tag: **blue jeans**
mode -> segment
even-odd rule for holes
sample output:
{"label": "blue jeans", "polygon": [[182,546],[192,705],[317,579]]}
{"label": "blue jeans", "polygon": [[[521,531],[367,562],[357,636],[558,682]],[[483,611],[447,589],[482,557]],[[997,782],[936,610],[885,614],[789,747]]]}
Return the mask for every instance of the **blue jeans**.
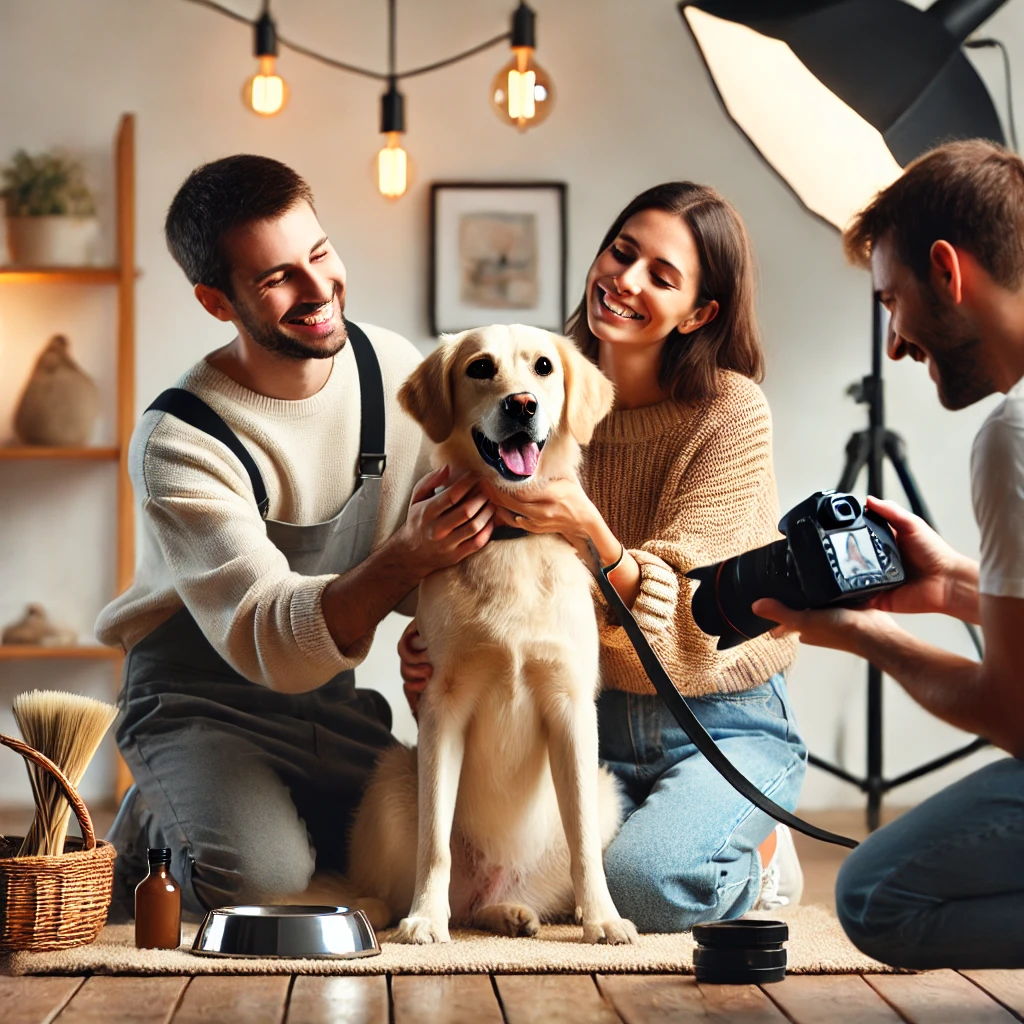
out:
{"label": "blue jeans", "polygon": [[845,861],[836,882],[837,913],[850,939],[863,951],[883,962],[907,968],[1024,968],[1024,761],[1008,758],[989,765],[945,789],[868,838]]}
{"label": "blue jeans", "polygon": [[[601,693],[598,705],[601,762],[619,779],[625,798],[625,821],[605,853],[605,869],[611,894],[621,915],[632,920],[641,932],[684,932],[699,923],[737,917],[747,911],[759,895],[761,866],[758,848],[774,829],[774,821],[739,795],[700,754],[658,696],[611,690]],[[724,693],[688,700],[694,713],[731,761],[762,791],[787,809],[795,809],[806,769],[806,747],[799,736],[782,674],[741,693]]]}

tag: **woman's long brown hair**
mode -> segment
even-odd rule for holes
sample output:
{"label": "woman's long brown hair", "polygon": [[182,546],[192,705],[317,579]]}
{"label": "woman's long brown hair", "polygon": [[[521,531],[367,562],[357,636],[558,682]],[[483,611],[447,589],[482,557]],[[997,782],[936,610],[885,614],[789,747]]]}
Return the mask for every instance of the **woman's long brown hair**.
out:
{"label": "woman's long brown hair", "polygon": [[[653,187],[636,196],[617,217],[602,240],[598,254],[605,251],[632,216],[652,208],[675,214],[689,224],[698,248],[701,277],[697,301],[699,307],[715,299],[720,306],[714,319],[686,335],[674,330],[663,347],[658,382],[676,401],[688,404],[706,401],[717,395],[720,369],[733,370],[760,383],[764,375],[764,356],[755,314],[753,252],[747,232],[736,210],[713,189],[689,182],[670,182]],[[586,293],[567,323],[567,332],[582,352],[596,364],[600,346],[588,323]]]}

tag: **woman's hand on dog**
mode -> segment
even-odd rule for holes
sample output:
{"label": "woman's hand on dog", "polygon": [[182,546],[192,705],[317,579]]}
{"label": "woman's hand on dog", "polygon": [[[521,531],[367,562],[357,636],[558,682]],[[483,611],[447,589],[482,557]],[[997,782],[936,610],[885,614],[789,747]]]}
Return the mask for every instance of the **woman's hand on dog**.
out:
{"label": "woman's hand on dog", "polygon": [[640,591],[641,577],[639,565],[614,534],[584,490],[577,477],[550,480],[540,488],[524,487],[512,493],[499,489],[485,478],[481,485],[482,491],[497,508],[495,522],[521,528],[533,533],[558,533],[574,546],[585,564],[590,565],[588,542],[592,540],[602,566],[614,566],[614,576],[609,571],[609,579],[627,606],[632,608]]}
{"label": "woman's hand on dog", "polygon": [[425,642],[419,632],[414,618],[403,632],[398,645],[404,693],[413,715],[418,721],[418,708],[420,699],[433,672]]}
{"label": "woman's hand on dog", "polygon": [[523,487],[512,493],[497,488],[491,481],[484,479],[481,483],[481,491],[497,509],[497,520],[501,523],[522,528],[534,533],[559,533],[580,550],[585,550],[588,538],[597,532],[597,524],[604,525],[602,517],[583,489],[578,479],[574,477],[548,481],[540,488]]}
{"label": "woman's hand on dog", "polygon": [[[483,492],[478,478],[468,473],[449,482],[450,470],[445,466],[426,475],[415,486],[405,523],[395,536],[397,542],[404,546],[404,558],[420,579],[439,569],[454,565],[483,547],[489,540],[494,526],[496,509]],[[435,494],[439,486],[445,489]]]}

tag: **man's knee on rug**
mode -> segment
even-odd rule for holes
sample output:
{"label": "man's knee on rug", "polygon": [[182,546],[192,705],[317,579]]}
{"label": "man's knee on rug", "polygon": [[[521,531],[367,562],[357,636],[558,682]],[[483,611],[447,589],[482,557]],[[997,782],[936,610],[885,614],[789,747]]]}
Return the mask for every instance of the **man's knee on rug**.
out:
{"label": "man's knee on rug", "polygon": [[882,962],[901,967],[917,966],[906,962],[917,942],[908,940],[908,931],[920,931],[919,917],[929,908],[924,902],[890,883],[897,866],[875,856],[872,841],[868,840],[851,853],[841,867],[836,884],[836,913],[849,939],[862,952]]}
{"label": "man's knee on rug", "polygon": [[243,903],[267,903],[300,893],[309,885],[315,866],[315,855],[304,828],[294,829],[278,829],[232,848],[216,847],[193,851],[187,877],[182,884],[190,889],[195,902],[204,909]]}

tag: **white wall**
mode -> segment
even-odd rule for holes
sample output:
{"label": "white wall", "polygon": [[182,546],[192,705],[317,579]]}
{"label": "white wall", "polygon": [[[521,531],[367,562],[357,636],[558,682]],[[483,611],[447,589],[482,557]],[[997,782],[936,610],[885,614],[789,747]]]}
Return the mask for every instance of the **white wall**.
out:
{"label": "white wall", "polygon": [[[247,27],[182,0],[0,0],[0,160],[21,146],[33,151],[59,144],[85,157],[110,228],[113,132],[123,110],[137,114],[138,402],[140,408],[204,353],[228,340],[229,331],[202,312],[162,244],[162,218],[175,189],[195,165],[230,153],[251,150],[284,159],[308,178],[317,194],[319,213],[349,269],[349,315],[393,328],[427,348],[427,239],[429,182],[440,179],[559,179],[569,183],[569,300],[574,303],[602,231],[631,195],[658,181],[687,177],[715,185],[739,207],[753,236],[760,263],[762,321],[770,358],[766,391],[775,416],[778,487],[784,508],[838,479],[847,435],[865,425],[865,410],[844,397],[845,387],[868,370],[870,288],[867,275],[844,265],[836,235],[805,213],[726,119],[672,0],[538,0],[540,61],[555,78],[558,105],[546,124],[524,136],[502,126],[488,108],[487,86],[508,53],[499,47],[455,67],[406,82],[409,151],[417,165],[417,179],[407,197],[393,204],[378,196],[370,168],[378,146],[378,83],[332,70],[285,50],[278,66],[293,90],[290,107],[269,122],[244,111],[238,94],[253,65]],[[0,622],[11,621],[34,598],[86,633],[112,587],[111,467],[16,467],[0,465]],[[971,438],[993,400],[956,415],[942,411],[922,368],[903,364],[887,367],[889,422],[906,438],[919,484],[947,538],[967,553],[977,552],[966,470]],[[68,332],[79,359],[112,392],[113,299],[96,290],[8,286],[0,294],[0,441],[6,436],[18,390],[39,348],[57,330]],[[807,648],[790,676],[793,701],[812,749],[858,773],[863,765],[865,666],[850,657]],[[384,0],[275,0],[280,32],[336,57],[382,68],[386,54]],[[408,67],[457,52],[505,29],[514,0],[424,0],[399,4],[399,64]],[[891,688],[887,692],[886,754],[889,773],[899,773],[963,740]],[[59,685],[107,696],[114,687],[103,665],[0,664],[0,731],[15,731],[7,710],[14,695],[27,687]],[[385,691],[395,707],[399,734],[411,738],[413,728],[401,698],[394,647],[402,622],[384,623],[360,679]],[[1024,2],[1011,0],[984,29],[1005,39],[1016,65],[1024,60]],[[854,789],[812,770],[805,789],[805,807],[860,803]],[[0,753],[0,803],[27,799],[27,785],[13,754]],[[915,801],[982,761],[978,758],[900,790],[896,802]],[[913,624],[924,635],[962,652],[970,649],[960,626],[937,620]],[[95,798],[108,788],[113,763],[108,749],[87,778],[86,795]],[[983,50],[976,58],[1002,109],[1001,70],[996,53]],[[258,0],[226,0],[247,16],[258,12]]]}

